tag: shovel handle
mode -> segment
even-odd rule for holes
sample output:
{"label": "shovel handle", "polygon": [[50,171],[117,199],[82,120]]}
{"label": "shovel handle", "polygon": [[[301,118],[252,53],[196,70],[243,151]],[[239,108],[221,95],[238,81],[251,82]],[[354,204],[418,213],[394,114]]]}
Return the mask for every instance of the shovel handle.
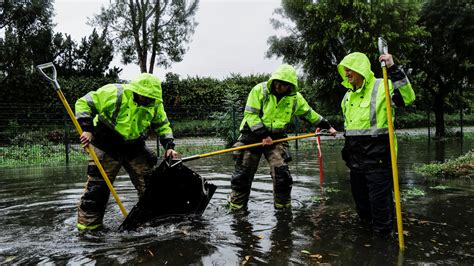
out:
{"label": "shovel handle", "polygon": [[[75,116],[60,87],[57,81],[57,73],[55,67],[52,62],[47,63],[36,66],[37,70],[40,71],[43,76],[52,83],[57,94],[63,104],[73,123],[80,136],[83,132],[83,131]],[[97,167],[108,187],[110,191],[117,203],[124,217],[127,217],[127,212],[119,198],[116,192],[96,154],[94,150],[90,144],[87,147],[89,153]],[[48,68],[52,68],[52,77],[48,76],[43,70]]]}
{"label": "shovel handle", "polygon": [[[59,90],[60,88],[59,84],[57,81],[57,72],[55,67],[53,63],[52,62],[48,62],[48,63],[41,64],[36,66],[37,70],[49,81],[51,82],[55,90]],[[49,69],[47,68],[52,68],[52,77],[48,76],[44,71],[44,69]]]}
{"label": "shovel handle", "polygon": [[[180,160],[183,162],[194,160],[207,157],[221,154],[250,148],[263,146],[263,142],[258,142],[260,143],[255,143],[236,147],[217,151],[213,152],[195,155],[183,158]],[[319,133],[310,133],[297,136],[290,137],[274,140],[273,139],[273,143],[277,143],[281,142],[288,141],[305,138],[319,136],[333,136],[329,133],[323,132]]]}

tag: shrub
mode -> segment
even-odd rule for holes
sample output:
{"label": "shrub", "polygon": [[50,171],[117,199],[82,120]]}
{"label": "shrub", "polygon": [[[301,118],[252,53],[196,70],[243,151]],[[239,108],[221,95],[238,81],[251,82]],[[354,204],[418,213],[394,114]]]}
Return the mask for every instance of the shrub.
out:
{"label": "shrub", "polygon": [[430,178],[448,178],[446,179],[461,178],[472,179],[474,176],[474,149],[464,155],[452,160],[448,160],[443,163],[437,163],[424,165],[415,169],[417,173],[419,173]]}
{"label": "shrub", "polygon": [[215,132],[216,136],[224,140],[226,147],[232,146],[235,142],[239,134],[239,130],[240,122],[243,117],[243,113],[241,101],[238,95],[231,92],[226,92],[224,99],[224,106],[226,107],[225,111],[211,113],[213,114],[209,117],[213,120],[213,125],[216,131]]}

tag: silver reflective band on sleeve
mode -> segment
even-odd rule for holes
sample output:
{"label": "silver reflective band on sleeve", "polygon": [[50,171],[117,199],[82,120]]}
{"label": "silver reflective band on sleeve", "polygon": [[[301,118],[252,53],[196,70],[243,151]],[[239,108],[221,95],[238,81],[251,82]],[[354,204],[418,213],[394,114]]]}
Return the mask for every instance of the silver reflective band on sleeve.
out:
{"label": "silver reflective band on sleeve", "polygon": [[[292,113],[291,112],[292,116],[293,116],[296,110],[297,104],[297,96],[293,97],[293,102],[294,100],[293,104]],[[311,108],[310,109],[311,111]]]}
{"label": "silver reflective band on sleeve", "polygon": [[252,113],[258,114],[260,111],[260,109],[255,108],[247,105],[246,107],[245,105],[245,111]]}
{"label": "silver reflective band on sleeve", "polygon": [[257,130],[264,127],[265,127],[263,123],[259,122],[261,123],[258,123],[250,128],[252,132],[253,131]]}
{"label": "silver reflective band on sleeve", "polygon": [[376,121],[377,116],[376,111],[377,95],[380,83],[381,83],[381,79],[376,79],[376,82],[373,88],[372,93],[370,107],[370,126],[372,131],[373,131],[374,133],[377,128],[377,119]]}
{"label": "silver reflective band on sleeve", "polygon": [[306,112],[301,115],[301,117],[306,118],[307,115],[310,114],[312,109],[310,107]]}
{"label": "silver reflective band on sleeve", "polygon": [[87,118],[91,118],[91,114],[86,112],[80,112],[82,113],[76,113],[76,115],[75,113],[76,119]]}
{"label": "silver reflective band on sleeve", "polygon": [[267,101],[268,97],[268,93],[267,82],[262,82],[260,84],[262,88],[262,93],[263,97],[262,98],[261,107],[259,115],[261,117],[263,116],[263,112],[264,106]]}
{"label": "silver reflective band on sleeve", "polygon": [[404,78],[393,83],[394,90],[395,89],[397,89],[403,86],[408,84],[408,80],[406,76],[405,78]]}
{"label": "silver reflective band on sleeve", "polygon": [[316,127],[323,119],[323,118],[321,115],[320,117],[315,123]]}
{"label": "silver reflective band on sleeve", "polygon": [[351,130],[346,130],[345,135],[348,136],[375,136],[388,134],[388,129],[386,128],[382,128],[380,129],[374,129],[376,130],[371,129],[367,129]]}
{"label": "silver reflective band on sleeve", "polygon": [[166,118],[165,120],[154,125],[156,128],[159,128],[167,124],[168,122],[169,124],[169,120]]}
{"label": "silver reflective band on sleeve", "polygon": [[390,97],[391,106],[392,108],[396,108],[397,107],[395,103],[394,104],[393,99],[394,98]]}
{"label": "silver reflective band on sleeve", "polygon": [[116,123],[117,117],[121,107],[122,100],[123,88],[121,84],[113,84],[116,86],[117,90],[116,99],[115,104],[114,111],[111,118],[113,124],[116,125]]}
{"label": "silver reflective band on sleeve", "polygon": [[167,139],[174,139],[173,134],[164,134],[166,135],[161,135],[160,138]]}
{"label": "silver reflective band on sleeve", "polygon": [[98,112],[92,98],[92,92],[87,93],[84,97],[84,100],[85,98],[87,104],[91,110],[93,114],[97,114]]}

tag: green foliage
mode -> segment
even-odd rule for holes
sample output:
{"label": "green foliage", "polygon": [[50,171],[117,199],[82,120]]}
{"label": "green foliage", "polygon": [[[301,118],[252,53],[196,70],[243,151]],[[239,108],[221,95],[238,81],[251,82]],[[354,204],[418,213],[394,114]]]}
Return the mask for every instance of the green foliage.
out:
{"label": "green foliage", "polygon": [[415,171],[420,174],[430,179],[454,179],[459,178],[470,179],[474,178],[474,150],[471,150],[464,155],[452,160],[448,160],[443,163],[439,163],[427,164],[416,168]]}
{"label": "green foliage", "polygon": [[322,202],[326,201],[330,199],[330,197],[323,195],[318,195],[316,196],[312,196],[310,199],[311,202],[315,204],[318,204]]}
{"label": "green foliage", "polygon": [[123,63],[137,63],[140,67],[141,73],[146,72],[153,73],[154,65],[168,67],[173,62],[178,62],[182,60],[183,56],[187,50],[185,46],[191,39],[194,29],[197,24],[194,20],[194,16],[198,6],[198,0],[186,1],[181,0],[177,1],[136,1],[116,0],[110,2],[110,7],[101,9],[101,13],[95,16],[92,24],[100,27],[105,30],[108,30],[115,42],[115,46],[121,54]]}
{"label": "green foliage", "polygon": [[173,131],[173,135],[177,138],[187,137],[188,136],[192,137],[207,136],[212,136],[215,131],[215,126],[212,120],[208,119],[204,119],[198,120],[194,119],[192,120],[186,119],[181,120],[175,120],[171,121],[171,126]]}
{"label": "green foliage", "polygon": [[51,18],[53,10],[51,2],[46,2],[38,0],[33,0],[29,3],[5,3],[3,13],[5,20],[0,22],[0,27],[4,32],[4,37],[0,44],[0,71],[1,75],[0,82],[0,94],[4,94],[9,95],[13,94],[16,96],[4,98],[4,95],[0,95],[3,102],[16,102],[24,96],[28,98],[28,94],[34,91],[29,89],[37,82],[32,72],[32,66],[40,63],[44,63],[47,58],[51,58],[52,54],[51,48],[52,26]]}
{"label": "green foliage", "polygon": [[213,125],[216,129],[216,135],[225,141],[227,147],[231,147],[236,141],[239,134],[240,121],[241,121],[243,117],[242,103],[238,98],[240,96],[231,91],[227,91],[224,97],[224,105],[226,109],[225,111],[212,113],[210,118],[213,119]]}
{"label": "green foliage", "polygon": [[323,188],[323,192],[328,193],[336,193],[340,192],[340,190],[332,187],[326,186],[324,187]]}
{"label": "green foliage", "polygon": [[412,50],[412,62],[409,66],[414,69],[414,83],[417,87],[425,89],[419,102],[424,100],[421,104],[430,106],[436,114],[436,135],[441,137],[445,135],[445,128],[444,113],[450,109],[472,109],[473,92],[472,87],[473,77],[472,73],[474,53],[472,46],[474,39],[474,29],[472,21],[474,20],[474,4],[470,1],[454,1],[449,4],[433,0],[425,1],[418,24],[428,31],[430,35],[417,38],[415,44],[417,49]]}
{"label": "green foliage", "polygon": [[407,128],[424,127],[428,126],[428,122],[427,115],[422,113],[408,112],[402,112],[396,116],[395,117],[395,127],[398,128]]}
{"label": "green foliage", "polygon": [[169,106],[192,105],[207,105],[212,106],[222,104],[222,96],[225,88],[220,80],[208,77],[189,77],[185,79],[180,79],[178,75],[171,73],[166,73],[166,80],[162,84],[165,107]]}
{"label": "green foliage", "polygon": [[[172,73],[167,73],[165,79],[162,83],[162,87],[163,91],[165,108],[169,107],[199,105],[216,106],[223,106],[225,102],[226,93],[230,93],[235,94],[235,99],[243,105],[245,105],[248,94],[253,87],[259,83],[269,79],[269,75],[265,74],[242,76],[239,74],[233,74],[222,80],[206,77],[189,77],[182,79],[179,75]],[[216,111],[223,111],[223,108]]]}
{"label": "green foliage", "polygon": [[406,190],[401,191],[401,201],[404,202],[408,201],[412,199],[420,197],[424,197],[426,194],[424,191],[415,187],[413,187]]}
{"label": "green foliage", "polygon": [[[53,6],[51,1],[30,0],[32,1],[7,1],[3,7],[3,13],[5,20],[0,22],[0,27],[4,32],[4,39],[0,38],[0,95],[1,102],[16,103],[40,103],[46,106],[51,106],[58,101],[57,96],[52,89],[50,84],[43,79],[35,70],[34,66],[50,61],[55,62],[58,70],[59,83],[64,90],[71,84],[63,84],[61,78],[68,78],[73,76],[88,75],[87,79],[94,77],[100,79],[104,76],[112,57],[113,49],[104,32],[100,37],[94,30],[89,38],[84,38],[79,46],[66,34],[64,38],[61,33],[53,34],[52,28]],[[114,68],[108,72],[108,81],[115,81],[120,70]],[[94,90],[98,88],[95,84],[93,87],[85,87],[89,90]],[[89,84],[85,83],[77,86],[84,86]],[[106,84],[98,81],[102,85]]]}
{"label": "green foliage", "polygon": [[[178,153],[184,157],[200,154],[212,152],[223,149],[223,145],[209,144],[211,143],[204,145],[195,145],[191,144],[183,145],[178,145],[174,148]],[[164,150],[161,150],[161,154],[163,154]]]}
{"label": "green foliage", "polygon": [[52,39],[54,54],[53,59],[58,72],[61,77],[65,78],[82,76],[87,77],[95,77],[100,78],[106,76],[117,78],[122,69],[115,67],[109,70],[109,65],[113,58],[113,49],[112,42],[107,36],[107,32],[103,31],[100,37],[95,28],[89,37],[83,37],[79,45],[66,33],[63,38],[62,33],[56,33]]}
{"label": "green foliage", "polygon": [[[64,164],[65,160],[65,149],[64,145],[58,144],[53,144],[36,144],[25,146],[16,146],[16,145],[0,148],[0,153],[1,157],[0,164],[3,167],[16,167],[36,165],[51,165]],[[86,161],[88,156],[81,150],[71,149],[69,156],[71,162]]]}
{"label": "green foliage", "polygon": [[[276,29],[285,29],[290,33],[284,37],[271,36],[268,41],[270,45],[267,56],[283,57],[284,61],[294,65],[301,65],[307,77],[308,84],[312,89],[308,97],[313,97],[326,106],[324,111],[340,112],[340,102],[346,90],[340,86],[341,78],[338,73],[336,67],[345,55],[351,52],[358,51],[366,53],[371,61],[375,72],[381,76],[378,61],[377,37],[382,36],[389,42],[391,53],[395,54],[399,63],[407,63],[411,52],[415,47],[415,39],[426,34],[423,28],[416,24],[420,7],[419,2],[393,1],[375,3],[371,1],[338,1],[324,0],[320,1],[302,0],[282,0],[282,7],[274,12],[282,18],[280,19],[275,18],[271,21]],[[287,23],[288,18],[292,23]]]}
{"label": "green foliage", "polygon": [[437,185],[439,186],[430,187],[430,189],[440,191],[444,191],[450,188],[450,187],[442,185]]}

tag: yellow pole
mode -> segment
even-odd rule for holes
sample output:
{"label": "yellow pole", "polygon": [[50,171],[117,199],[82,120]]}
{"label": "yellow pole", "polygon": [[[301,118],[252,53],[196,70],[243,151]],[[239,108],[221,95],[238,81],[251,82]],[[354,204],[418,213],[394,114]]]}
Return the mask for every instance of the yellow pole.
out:
{"label": "yellow pole", "polygon": [[[93,159],[100,172],[110,191],[118,205],[124,217],[126,217],[128,214],[126,210],[118,196],[114,188],[100,162],[94,150],[91,145],[86,145],[89,153]],[[73,112],[64,96],[64,95],[60,89],[58,89],[57,92],[58,95],[66,109],[79,135],[82,135],[83,131],[76,118]]]}
{"label": "yellow pole", "polygon": [[[392,172],[395,198],[396,210],[397,224],[399,244],[399,247],[402,252],[405,248],[404,242],[403,227],[401,207],[399,186],[398,171],[397,159],[395,151],[394,133],[394,129],[392,117],[391,106],[391,100],[389,90],[387,70],[385,63],[386,62],[382,62],[382,68],[383,74],[386,105],[388,125],[389,134],[389,138],[391,158]],[[385,44],[385,48],[388,50],[385,43],[382,38],[379,38],[379,50],[381,47],[381,42]],[[389,51],[383,51],[383,53],[387,53]]]}
{"label": "yellow pole", "polygon": [[[201,154],[183,158],[180,160],[184,161],[188,161],[207,157],[221,154],[240,150],[256,147],[262,146],[264,144],[260,142],[258,143],[250,144],[233,148],[226,149],[208,153]],[[325,134],[307,133],[309,134],[304,134],[302,135],[273,140],[273,143],[277,143],[287,141],[311,137],[322,135],[331,135],[329,134]]]}
{"label": "yellow pole", "polygon": [[[36,66],[36,67],[47,80],[51,82],[59,97],[71,119],[79,135],[82,135],[83,131],[77,120],[64,95],[60,88],[59,84],[56,79],[57,73],[54,64],[50,62],[43,64]],[[124,217],[127,217],[127,212],[120,200],[116,192],[100,162],[94,150],[91,145],[86,145],[89,153],[99,170],[110,191],[118,205]],[[53,73],[52,72],[52,77],[49,77],[43,70],[44,69],[51,68]]]}

